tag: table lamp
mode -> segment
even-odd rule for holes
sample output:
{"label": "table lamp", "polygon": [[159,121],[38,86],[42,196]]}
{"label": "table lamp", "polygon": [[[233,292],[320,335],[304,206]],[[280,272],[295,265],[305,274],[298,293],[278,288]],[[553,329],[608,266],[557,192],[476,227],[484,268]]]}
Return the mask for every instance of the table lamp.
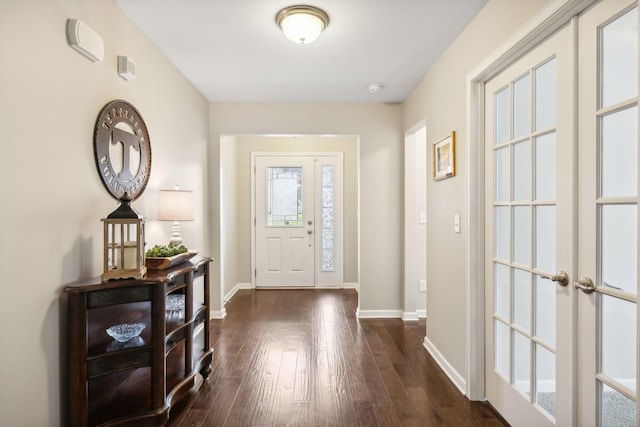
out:
{"label": "table lamp", "polygon": [[176,186],[174,190],[160,190],[158,201],[158,220],[163,221],[173,221],[172,228],[172,235],[170,241],[171,246],[178,246],[182,244],[183,240],[180,234],[180,221],[190,221],[194,220],[194,201],[193,192],[181,190]]}

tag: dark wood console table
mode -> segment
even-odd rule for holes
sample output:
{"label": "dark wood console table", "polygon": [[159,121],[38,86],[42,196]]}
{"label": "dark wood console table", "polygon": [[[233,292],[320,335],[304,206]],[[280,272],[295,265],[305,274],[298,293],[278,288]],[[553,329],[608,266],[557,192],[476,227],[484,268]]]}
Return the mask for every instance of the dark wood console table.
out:
{"label": "dark wood console table", "polygon": [[[68,302],[69,426],[166,425],[172,404],[192,388],[198,372],[206,379],[211,371],[213,351],[210,345],[209,314],[209,273],[211,258],[197,257],[166,270],[149,270],[145,278],[138,280],[116,280],[102,282],[99,278],[67,286]],[[139,336],[123,343],[118,342],[105,332],[111,325],[141,323],[146,325]],[[184,298],[184,309],[171,310],[173,299]]]}

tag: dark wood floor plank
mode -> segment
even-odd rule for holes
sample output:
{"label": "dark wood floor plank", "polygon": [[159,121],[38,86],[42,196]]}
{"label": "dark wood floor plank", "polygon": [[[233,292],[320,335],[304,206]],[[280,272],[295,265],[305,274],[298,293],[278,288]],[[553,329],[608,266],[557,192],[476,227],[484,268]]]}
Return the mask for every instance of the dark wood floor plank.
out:
{"label": "dark wood floor plank", "polygon": [[276,383],[276,391],[272,418],[274,425],[286,425],[290,419],[290,415],[293,409],[294,400],[293,399],[296,374],[295,367],[297,363],[297,351],[288,349],[282,353],[280,370],[279,368],[278,377]]}
{"label": "dark wood floor plank", "polygon": [[211,338],[214,349],[213,370],[207,381],[198,381],[199,389],[191,391],[186,398],[172,409],[168,426],[219,427],[326,427],[508,426],[487,404],[468,401],[445,375],[423,346],[426,324],[424,319],[414,322],[404,322],[399,319],[357,319],[358,294],[353,290],[240,290],[226,305],[227,315],[224,319],[211,321]]}

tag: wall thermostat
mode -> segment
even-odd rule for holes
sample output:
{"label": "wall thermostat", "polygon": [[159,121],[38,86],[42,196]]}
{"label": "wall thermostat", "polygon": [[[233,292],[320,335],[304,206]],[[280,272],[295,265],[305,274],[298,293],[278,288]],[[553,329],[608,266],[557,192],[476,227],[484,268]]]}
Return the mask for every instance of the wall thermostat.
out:
{"label": "wall thermostat", "polygon": [[136,78],[136,65],[134,61],[130,58],[126,56],[118,56],[118,73],[123,79],[127,81],[132,80]]}

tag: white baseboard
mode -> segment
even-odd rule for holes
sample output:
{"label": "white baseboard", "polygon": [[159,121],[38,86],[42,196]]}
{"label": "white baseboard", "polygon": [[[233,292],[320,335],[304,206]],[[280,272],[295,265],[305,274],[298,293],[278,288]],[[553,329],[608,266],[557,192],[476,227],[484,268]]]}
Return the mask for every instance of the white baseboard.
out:
{"label": "white baseboard", "polygon": [[226,317],[226,309],[223,308],[222,310],[211,310],[210,313],[210,319],[224,319],[222,318]]}
{"label": "white baseboard", "polygon": [[459,390],[463,395],[466,395],[466,382],[464,378],[455,370],[438,350],[432,342],[425,336],[423,345],[430,354],[453,383]]}
{"label": "white baseboard", "polygon": [[234,286],[234,288],[225,295],[224,300],[225,303],[229,301],[235,294],[238,290],[243,289],[253,289],[253,285],[250,283],[239,283]]}
{"label": "white baseboard", "polygon": [[357,282],[353,283],[349,282],[345,282],[344,285],[344,289],[354,289],[359,292],[359,285]]}
{"label": "white baseboard", "polygon": [[359,307],[356,313],[358,318],[403,318],[403,310],[360,310]]}
{"label": "white baseboard", "polygon": [[403,321],[418,321],[419,319],[417,312],[404,312],[402,318]]}
{"label": "white baseboard", "polygon": [[427,314],[426,309],[421,309],[416,311],[418,318],[426,318]]}

